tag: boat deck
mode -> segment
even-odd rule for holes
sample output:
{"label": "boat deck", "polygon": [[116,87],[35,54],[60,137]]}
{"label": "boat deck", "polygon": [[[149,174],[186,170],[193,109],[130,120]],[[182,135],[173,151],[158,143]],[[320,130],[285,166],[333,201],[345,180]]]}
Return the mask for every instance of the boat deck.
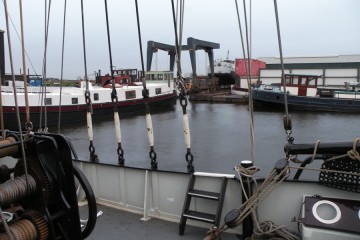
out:
{"label": "boat deck", "polygon": [[[97,239],[108,240],[113,240],[124,239],[128,240],[149,239],[170,239],[174,240],[178,239],[195,240],[204,239],[205,236],[208,229],[191,226],[187,225],[183,236],[179,236],[179,223],[166,221],[154,218],[147,221],[141,221],[141,215],[120,210],[101,205],[98,205],[98,211],[102,211],[103,215],[98,218],[95,228],[91,235],[86,239],[93,240]],[[223,240],[241,239],[241,236],[229,233],[224,233],[219,237]],[[84,211],[82,206],[79,211]]]}

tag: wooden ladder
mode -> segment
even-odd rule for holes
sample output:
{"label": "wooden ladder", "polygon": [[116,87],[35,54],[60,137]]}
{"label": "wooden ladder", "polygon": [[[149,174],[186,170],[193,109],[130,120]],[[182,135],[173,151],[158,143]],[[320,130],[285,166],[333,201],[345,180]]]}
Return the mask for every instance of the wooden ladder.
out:
{"label": "wooden ladder", "polygon": [[[183,236],[187,220],[188,219],[210,223],[217,227],[219,227],[222,211],[227,184],[228,178],[234,175],[222,174],[217,174],[196,172],[189,176],[189,181],[188,186],[181,217],[179,227],[179,234]],[[210,177],[214,177],[221,178],[221,186],[219,192],[214,192],[206,191],[194,188],[195,182],[196,177],[202,177],[200,176]],[[190,206],[192,198],[198,198],[207,199],[211,201],[217,201],[217,207],[215,213],[208,213],[191,210]]]}

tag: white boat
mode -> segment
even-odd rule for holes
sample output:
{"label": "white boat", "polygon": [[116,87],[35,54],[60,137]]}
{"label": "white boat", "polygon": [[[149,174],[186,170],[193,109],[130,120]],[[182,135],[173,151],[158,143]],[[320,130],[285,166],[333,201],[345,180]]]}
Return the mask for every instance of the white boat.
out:
{"label": "white boat", "polygon": [[[59,111],[61,108],[61,123],[64,124],[72,122],[86,121],[86,111],[88,107],[85,98],[86,82],[82,80],[79,87],[63,87],[60,93],[60,87],[28,86],[28,102],[31,115],[30,117],[34,127],[39,127],[40,121],[44,124],[46,110],[47,125],[53,125],[58,123],[59,119]],[[129,114],[145,111],[145,102],[149,103],[150,107],[154,109],[168,108],[174,105],[177,97],[174,85],[174,80],[167,80],[153,81],[146,84],[149,94],[147,98],[142,97],[143,87],[141,82],[136,82],[128,84],[116,84],[117,101],[115,101],[115,105],[121,114]],[[106,117],[112,114],[114,105],[111,98],[112,88],[104,86],[93,86],[89,82],[89,89],[90,97],[94,118],[99,118]],[[2,99],[4,118],[5,121],[4,126],[11,129],[17,129],[17,124],[15,120],[16,110],[15,106],[14,91],[13,86],[2,86]],[[22,127],[25,127],[25,118],[26,106],[24,89],[19,82],[16,88],[19,109],[22,121]],[[60,102],[60,95],[61,97],[61,105]]]}
{"label": "white boat", "polygon": [[[222,85],[230,85],[235,83],[235,61],[233,60],[227,59],[229,58],[225,59],[219,58],[221,59],[216,59],[214,62],[214,76],[218,78],[219,80],[219,84]],[[210,68],[208,70],[208,75],[211,75]]]}

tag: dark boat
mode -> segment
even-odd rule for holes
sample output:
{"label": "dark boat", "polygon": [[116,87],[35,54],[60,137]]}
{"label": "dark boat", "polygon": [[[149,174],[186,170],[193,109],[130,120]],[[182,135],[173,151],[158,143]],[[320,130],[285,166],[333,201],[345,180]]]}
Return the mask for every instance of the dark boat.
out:
{"label": "dark boat", "polygon": [[[344,87],[318,87],[318,78],[321,77],[316,75],[294,74],[285,74],[285,84],[287,95],[287,101],[289,109],[295,110],[318,111],[341,112],[360,112],[360,91],[356,88],[356,83],[346,83]],[[285,102],[284,99],[284,90],[283,83],[280,85],[258,85],[253,88],[253,99],[256,107],[265,107],[272,108],[283,107]]]}

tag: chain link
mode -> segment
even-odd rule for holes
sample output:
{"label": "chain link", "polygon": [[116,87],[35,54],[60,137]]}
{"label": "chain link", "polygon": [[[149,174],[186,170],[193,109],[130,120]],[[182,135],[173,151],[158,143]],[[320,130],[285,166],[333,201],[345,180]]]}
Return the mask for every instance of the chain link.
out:
{"label": "chain link", "polygon": [[118,102],[118,98],[117,93],[115,88],[113,88],[111,94],[111,99],[113,103],[117,103]]}
{"label": "chain link", "polygon": [[157,156],[156,152],[155,152],[153,147],[151,147],[149,154],[149,156],[151,160],[151,166],[153,169],[157,169],[157,163],[156,158],[157,160]]}
{"label": "chain link", "polygon": [[188,172],[194,172],[193,160],[194,158],[192,154],[190,149],[187,149],[187,152],[185,156],[186,160],[188,164],[187,166]]}
{"label": "chain link", "polygon": [[90,156],[90,161],[93,162],[99,162],[98,156],[95,152],[95,146],[94,148],[93,144],[91,140],[89,148]]}
{"label": "chain link", "polygon": [[121,143],[118,143],[117,153],[118,155],[118,164],[122,166],[122,164],[123,166],[125,161],[124,156],[124,152],[121,146]]}
{"label": "chain link", "polygon": [[85,92],[85,101],[88,106],[91,104],[90,93],[89,89],[88,91],[87,89]]}

